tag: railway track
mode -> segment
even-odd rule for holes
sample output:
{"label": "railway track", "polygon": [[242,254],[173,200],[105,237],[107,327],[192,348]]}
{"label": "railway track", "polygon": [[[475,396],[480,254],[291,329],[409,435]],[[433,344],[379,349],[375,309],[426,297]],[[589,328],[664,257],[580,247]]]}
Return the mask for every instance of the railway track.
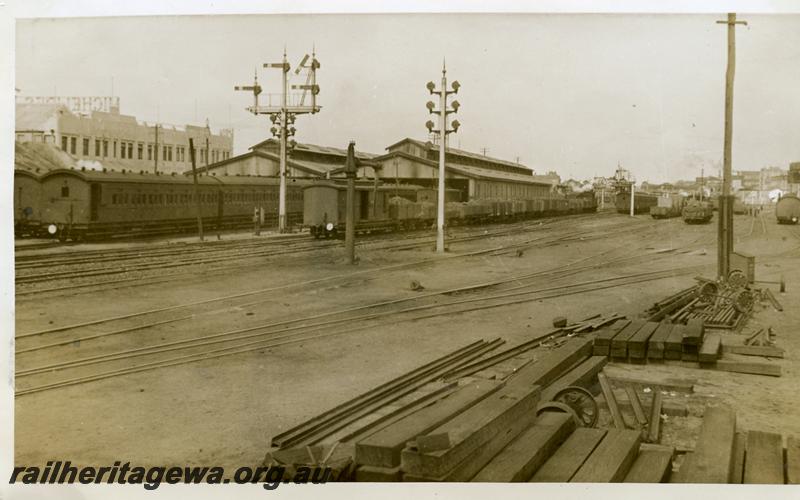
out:
{"label": "railway track", "polygon": [[[375,275],[400,269],[423,266],[441,261],[443,257],[432,257],[417,261],[354,271],[295,283],[291,283],[225,296],[221,296],[206,300],[196,301],[113,317],[105,318],[74,324],[48,328],[43,330],[18,334],[17,339],[63,331],[84,328],[90,326],[130,319],[135,319],[174,310],[187,309],[216,302],[221,303],[231,300],[293,289],[301,289],[306,286],[320,285],[334,281],[371,274]],[[487,254],[494,255],[522,245],[530,247],[536,239],[540,245],[551,245],[561,240],[574,237],[576,233],[571,233],[566,236],[556,236],[549,238],[536,238],[512,245],[507,245],[458,254],[447,254],[444,259],[464,258]],[[612,237],[614,233],[603,232],[602,237]],[[261,303],[257,301],[247,305]],[[622,231],[628,231],[626,226]]]}
{"label": "railway track", "polygon": [[[189,254],[200,254],[218,251],[225,249],[243,249],[282,244],[286,242],[309,241],[316,241],[321,244],[327,243],[338,244],[336,240],[315,240],[307,233],[282,236],[273,236],[269,238],[253,238],[238,240],[170,243],[154,245],[142,245],[135,248],[91,250],[78,250],[67,253],[23,255],[16,255],[16,269],[38,268],[66,264],[92,263],[164,256],[169,256],[179,252],[184,255]],[[535,219],[514,223],[503,224],[498,228],[497,224],[486,226],[474,226],[470,232],[483,231],[488,227],[494,229],[490,234],[505,234],[516,228],[522,228],[542,224],[552,224],[567,217],[573,220],[595,215],[578,215]],[[398,239],[398,233],[376,233],[365,238],[369,242]],[[400,238],[411,239],[432,237],[425,231],[413,231],[401,234]],[[468,226],[455,226],[459,228]]]}
{"label": "railway track", "polygon": [[[446,304],[430,304],[380,313],[374,313],[358,318],[344,318],[290,328],[285,328],[279,332],[270,332],[236,337],[232,339],[202,339],[182,346],[166,345],[141,348],[131,352],[122,352],[25,370],[17,371],[17,379],[42,374],[49,375],[55,371],[123,360],[144,356],[151,357],[178,350],[191,349],[202,349],[202,351],[159,360],[149,361],[136,365],[26,387],[18,390],[15,395],[20,396],[146,371],[286,345],[356,332],[380,326],[372,324],[353,326],[353,321],[362,322],[390,315],[392,324],[471,312],[529,302],[614,288],[695,273],[711,264],[702,266],[671,268],[598,280],[560,285],[539,289],[504,294],[487,298],[483,297],[457,300]],[[248,341],[210,350],[206,349],[209,345],[244,340]],[[328,328],[348,322],[348,328],[329,330]],[[443,311],[427,312],[435,309],[446,309]],[[293,328],[301,331],[289,333]],[[252,339],[264,336],[268,338]],[[462,305],[467,307],[453,308]]]}
{"label": "railway track", "polygon": [[[273,243],[264,244],[258,241],[216,251],[199,249],[189,252],[181,248],[161,251],[158,255],[142,255],[141,251],[137,249],[135,256],[128,254],[127,260],[139,259],[148,260],[148,262],[130,262],[126,264],[101,267],[93,266],[97,262],[112,262],[119,264],[120,257],[116,254],[105,256],[101,253],[94,254],[91,258],[78,257],[77,264],[89,264],[85,267],[63,270],[53,269],[59,265],[72,265],[57,259],[54,263],[45,258],[37,262],[19,265],[17,269],[16,284],[20,285],[65,280],[169,269],[206,264],[227,263],[263,257],[272,257],[328,249],[341,246],[341,242],[327,240],[317,241],[309,237],[298,241],[289,239],[289,246],[284,240]],[[374,250],[407,250],[431,245],[434,240],[430,234],[409,235],[400,239],[394,238],[368,238],[359,242],[359,247],[370,247]],[[458,243],[518,233],[526,230],[548,228],[563,217],[542,219],[538,223],[516,224],[513,229],[503,228],[492,231],[467,231],[466,235],[449,238],[449,243]],[[93,282],[80,285],[50,288],[44,291],[64,290],[93,285]],[[174,257],[177,253],[181,257],[161,262],[149,262],[154,257]],[[32,273],[23,272],[34,267],[39,268],[48,268],[48,272]],[[21,289],[16,295],[34,294],[39,291]],[[417,239],[422,241],[407,243],[407,239]],[[136,281],[136,278],[125,278],[124,282]],[[381,248],[381,242],[389,242]],[[572,216],[578,220],[582,216]]]}
{"label": "railway track", "polygon": [[[57,364],[18,370],[17,377],[22,378],[39,376],[62,370],[72,370],[112,362],[122,362],[136,358],[153,358],[175,351],[205,349],[209,346],[223,344],[222,348],[198,353],[191,353],[164,360],[157,360],[117,369],[24,388],[17,393],[23,395],[142,371],[272,347],[376,327],[373,323],[384,319],[389,322],[410,321],[530,301],[627,285],[697,271],[693,268],[671,268],[587,281],[563,283],[533,290],[539,279],[560,273],[559,280],[563,281],[566,277],[624,261],[642,259],[642,255],[623,255],[609,260],[576,266],[577,261],[546,270],[415,297],[327,312],[319,315],[290,320],[198,338],[187,339],[115,353],[105,353],[86,359],[66,361]],[[437,302],[369,313],[371,309],[391,308],[406,302],[456,295],[480,291],[484,294],[478,297],[460,298],[444,303]],[[345,322],[350,326],[344,331],[326,331]],[[321,322],[309,324],[298,324],[297,322],[328,318]],[[510,283],[515,284],[500,291],[495,288]],[[368,322],[365,326],[353,327],[353,322]],[[359,311],[369,311],[354,318],[351,314]],[[588,256],[579,261],[589,261],[599,256]],[[82,342],[102,335],[77,339]],[[223,345],[241,341],[248,342],[230,346]],[[53,345],[65,345],[71,341],[66,340]],[[122,332],[111,332],[107,335],[118,334]]]}

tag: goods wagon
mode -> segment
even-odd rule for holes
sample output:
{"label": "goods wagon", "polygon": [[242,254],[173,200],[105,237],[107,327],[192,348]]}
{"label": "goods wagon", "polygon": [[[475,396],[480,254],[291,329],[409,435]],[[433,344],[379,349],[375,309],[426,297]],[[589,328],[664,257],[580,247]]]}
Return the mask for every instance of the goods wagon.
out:
{"label": "goods wagon", "polygon": [[[649,214],[652,207],[657,205],[658,196],[654,194],[641,192],[636,191],[634,198],[634,214]],[[630,213],[630,192],[617,192],[615,199],[615,205],[618,213],[626,214]]]}
{"label": "goods wagon", "polygon": [[[437,218],[436,191],[416,186],[396,186],[387,185],[379,187],[357,186],[355,214],[356,232],[399,231],[433,226]],[[448,201],[445,205],[445,220],[448,225],[456,225],[477,223],[504,222],[548,215],[564,215],[574,213],[588,213],[596,211],[596,202],[593,191],[568,197],[554,195],[545,199],[500,199],[496,198],[474,199],[466,202]],[[346,201],[346,188],[343,182],[321,181],[306,185],[304,196],[304,224],[316,238],[342,235],[344,231]],[[457,201],[460,197],[458,191],[448,189],[445,198]]]}
{"label": "goods wagon", "polygon": [[800,219],[800,199],[797,195],[791,194],[787,194],[782,196],[777,203],[775,211],[778,223],[781,224],[797,224]]}
{"label": "goods wagon", "polygon": [[663,195],[658,197],[656,205],[650,208],[650,214],[653,218],[657,219],[677,217],[681,215],[684,202],[683,196],[669,194],[671,195]]}
{"label": "goods wagon", "polygon": [[15,169],[14,174],[14,197],[13,201],[14,207],[14,226],[15,236],[36,235],[39,231],[40,226],[41,184],[39,178],[34,174],[26,170]]}
{"label": "goods wagon", "polygon": [[[395,228],[395,222],[400,221],[401,225],[410,227],[417,218],[409,205],[413,205],[420,187],[407,185],[399,186],[384,185],[376,187],[371,184],[361,183],[356,186],[354,218],[359,232],[391,230]],[[328,181],[310,181],[304,186],[303,203],[303,226],[308,227],[313,237],[335,237],[344,231],[346,216],[346,184],[342,182]],[[407,219],[409,224],[403,224]]]}

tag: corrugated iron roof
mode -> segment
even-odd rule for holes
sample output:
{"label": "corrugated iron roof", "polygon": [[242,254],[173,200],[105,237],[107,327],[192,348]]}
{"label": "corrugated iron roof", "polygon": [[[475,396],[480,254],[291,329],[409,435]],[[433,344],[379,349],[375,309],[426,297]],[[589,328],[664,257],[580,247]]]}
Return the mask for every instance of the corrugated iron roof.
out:
{"label": "corrugated iron roof", "polygon": [[[515,168],[529,170],[533,174],[533,170],[526,166],[521,164],[500,159],[450,147],[446,147],[446,154],[461,156],[477,160]],[[410,142],[426,149],[433,149],[433,144],[429,142],[425,142],[411,138],[406,138],[391,145],[386,148],[388,150],[406,142]],[[436,149],[438,152],[438,147]]]}
{"label": "corrugated iron roof", "polygon": [[[493,180],[516,182],[541,185],[553,186],[553,182],[547,180],[543,180],[541,176],[526,175],[475,166],[458,164],[449,161],[446,165],[446,170],[469,177]],[[379,158],[378,162],[396,156],[400,156],[421,163],[425,164],[433,168],[438,168],[438,162],[425,158],[407,153],[403,151],[393,151]]]}
{"label": "corrugated iron roof", "polygon": [[[347,150],[339,148],[305,143],[297,143],[294,149],[296,151],[303,151],[312,153],[332,155],[346,158]],[[262,148],[267,145],[275,146],[279,146],[278,140],[271,138],[254,145],[248,149],[252,150]],[[371,159],[380,155],[360,151],[356,151],[355,154],[357,158],[366,159]]]}
{"label": "corrugated iron roof", "polygon": [[[119,171],[103,171],[72,169],[57,169],[49,172],[45,177],[62,174],[73,175],[81,178],[87,181],[112,182],[129,183],[127,182],[144,183],[175,183],[191,185],[193,182],[193,178],[179,175],[143,173],[130,171],[123,172]],[[198,183],[203,184],[218,184],[222,182],[217,177],[213,176],[204,175],[198,177]]]}
{"label": "corrugated iron roof", "polygon": [[68,169],[76,165],[75,160],[69,155],[53,145],[36,142],[15,142],[14,168],[31,172],[36,174],[41,175],[51,170],[62,168]]}

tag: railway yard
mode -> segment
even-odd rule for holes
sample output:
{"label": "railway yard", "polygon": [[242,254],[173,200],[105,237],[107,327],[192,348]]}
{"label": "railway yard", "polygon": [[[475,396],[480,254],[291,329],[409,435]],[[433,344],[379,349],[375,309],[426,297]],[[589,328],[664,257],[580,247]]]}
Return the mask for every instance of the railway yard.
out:
{"label": "railway yard", "polygon": [[[288,446],[329,445],[388,418],[377,398],[344,420],[335,413],[357,398],[479,340],[497,344],[464,359],[484,363],[465,374],[513,387],[513,380],[584,340],[597,367],[583,383],[599,401],[599,428],[627,427],[652,432],[654,418],[641,422],[638,398],[659,397],[655,443],[672,449],[673,466],[686,482],[687,466],[702,459],[709,408],[735,408],[736,431],[800,437],[800,411],[792,398],[800,378],[800,314],[795,306],[800,298],[800,226],[778,225],[772,212],[734,216],[736,250],[755,256],[755,288],[772,290],[772,300],[756,300],[737,328],[706,333],[706,339],[722,337],[714,353],[726,351],[717,367],[684,360],[636,362],[634,352],[599,363],[598,340],[624,318],[637,320],[649,307],[698,284],[697,277],[716,277],[716,224],[686,225],[680,218],[658,219],[603,211],[498,224],[449,227],[447,254],[432,253],[435,237],[430,231],[362,236],[357,242],[358,265],[348,266],[341,240],[315,240],[306,233],[252,235],[237,233],[201,242],[189,237],[61,245],[18,240],[16,250],[16,463],[34,463],[65,455],[78,465],[103,465],[123,457],[139,464],[177,466],[215,463],[232,468],[279,459],[282,436],[296,436],[304,422],[325,420],[330,430],[313,429],[317,438],[285,437]],[[495,465],[490,455],[469,476],[444,476],[466,480],[527,480],[540,465]],[[413,457],[430,457],[414,449],[402,451],[407,480],[432,479]],[[732,347],[770,331],[759,357]],[[787,481],[796,480],[796,440],[787,439]],[[356,480],[401,479],[393,462],[376,475],[355,475]],[[536,425],[564,428],[558,415],[545,414]],[[499,457],[505,443],[483,442]],[[579,471],[575,480],[604,480]],[[436,436],[432,427],[409,437]],[[454,387],[434,387],[438,399]],[[745,479],[758,475],[743,465]],[[541,402],[550,388],[541,383]]]}

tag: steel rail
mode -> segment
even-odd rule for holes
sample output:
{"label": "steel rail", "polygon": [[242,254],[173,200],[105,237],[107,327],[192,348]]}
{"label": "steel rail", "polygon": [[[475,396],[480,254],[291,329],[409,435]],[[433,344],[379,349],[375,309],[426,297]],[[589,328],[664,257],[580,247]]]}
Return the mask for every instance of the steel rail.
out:
{"label": "steel rail", "polygon": [[[72,379],[19,390],[14,396],[20,396],[120,376],[195,362],[270,348],[327,337],[346,334],[375,327],[372,324],[359,327],[354,327],[307,337],[299,337],[295,334],[288,335],[288,339],[277,342],[273,338],[196,354],[186,355],[141,366]],[[614,283],[580,290],[556,293],[539,297],[515,300],[501,303],[478,306],[455,312],[436,313],[404,319],[396,319],[395,322],[408,321],[416,321],[445,315],[458,314],[517,304],[532,301],[590,292],[689,274],[696,271],[692,268],[678,268],[678,271],[663,270],[661,275],[645,277],[620,283]],[[694,267],[711,267],[712,264]]]}
{"label": "steel rail", "polygon": [[[62,369],[68,369],[156,354],[178,350],[202,347],[209,345],[255,338],[293,331],[325,328],[346,322],[365,321],[391,316],[470,303],[494,300],[566,289],[607,282],[665,273],[685,268],[650,271],[618,277],[591,280],[519,292],[494,294],[488,297],[479,297],[457,300],[444,303],[425,304],[392,311],[385,311],[309,324],[305,324],[284,328],[279,331],[270,331],[276,327],[293,321],[289,320],[283,322],[257,326],[190,339],[179,340],[151,346],[136,348],[109,354],[104,354],[17,371],[16,376],[19,378]],[[265,330],[270,330],[246,335],[238,335],[244,333]]]}

